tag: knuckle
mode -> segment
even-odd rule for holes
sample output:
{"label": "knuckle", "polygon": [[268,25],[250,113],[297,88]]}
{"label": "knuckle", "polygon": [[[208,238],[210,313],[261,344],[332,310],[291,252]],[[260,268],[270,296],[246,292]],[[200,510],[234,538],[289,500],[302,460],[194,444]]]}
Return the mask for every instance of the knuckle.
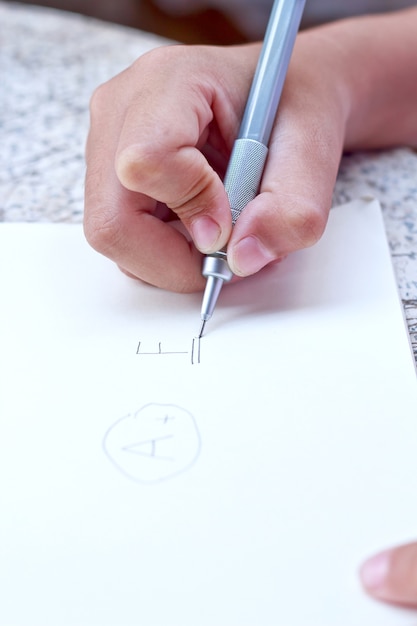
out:
{"label": "knuckle", "polygon": [[132,67],[139,77],[147,78],[155,76],[156,67],[158,75],[166,79],[174,79],[181,78],[182,74],[177,72],[179,66],[182,66],[185,62],[189,67],[190,59],[189,53],[186,47],[174,44],[156,47],[140,56],[133,62]]}
{"label": "knuckle", "polygon": [[325,230],[326,220],[325,212],[319,206],[314,203],[303,204],[301,208],[294,209],[287,214],[287,223],[286,228],[287,232],[292,234],[292,237],[297,248],[305,248],[314,245],[320,238]]}
{"label": "knuckle", "polygon": [[120,222],[117,215],[104,210],[105,211],[97,211],[92,215],[86,215],[84,219],[84,233],[87,241],[94,250],[112,259],[115,251],[120,247],[121,235],[121,229]]}
{"label": "knuckle", "polygon": [[159,176],[158,163],[151,150],[147,150],[145,147],[138,144],[127,146],[116,158],[115,167],[116,174],[122,185],[126,188],[134,191],[138,191],[142,189],[147,193],[152,192],[151,186],[157,185]]}
{"label": "knuckle", "polygon": [[104,83],[95,88],[91,96],[89,105],[91,118],[94,119],[100,117],[105,107],[108,102],[108,88],[107,83]]}
{"label": "knuckle", "polygon": [[178,175],[178,171],[169,154],[163,154],[161,150],[144,143],[135,143],[126,147],[117,155],[115,165],[116,175],[123,186],[131,191],[142,192],[166,204],[171,195],[176,197],[177,189],[181,189],[184,184],[183,176]]}
{"label": "knuckle", "polygon": [[128,190],[142,193],[164,204],[175,213],[184,222],[193,218],[198,214],[204,214],[216,201],[220,180],[209,165],[190,155],[185,155],[182,150],[175,153],[167,151],[164,155],[161,151],[137,144],[124,149],[117,157],[115,167],[118,180]]}

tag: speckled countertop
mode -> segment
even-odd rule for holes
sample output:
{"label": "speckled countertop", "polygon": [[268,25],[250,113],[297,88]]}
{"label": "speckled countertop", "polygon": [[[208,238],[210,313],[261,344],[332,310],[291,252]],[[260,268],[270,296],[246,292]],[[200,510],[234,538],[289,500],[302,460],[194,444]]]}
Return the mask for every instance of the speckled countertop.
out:
{"label": "speckled countertop", "polygon": [[[84,148],[88,125],[88,104],[93,88],[123,69],[142,53],[161,44],[162,40],[149,34],[71,14],[42,8],[0,1],[0,221],[32,221],[81,222],[83,211]],[[387,234],[415,357],[417,362],[417,154],[407,148],[379,153],[361,153],[344,157],[334,193],[334,204],[340,204],[364,195],[377,197],[382,205]]]}

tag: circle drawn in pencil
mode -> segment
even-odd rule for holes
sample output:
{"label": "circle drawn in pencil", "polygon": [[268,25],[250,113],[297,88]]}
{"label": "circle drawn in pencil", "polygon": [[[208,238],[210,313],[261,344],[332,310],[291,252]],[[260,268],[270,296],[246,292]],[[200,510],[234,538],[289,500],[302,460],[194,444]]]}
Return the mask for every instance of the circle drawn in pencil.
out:
{"label": "circle drawn in pencil", "polygon": [[173,477],[189,469],[194,463],[199,455],[201,444],[199,433],[193,416],[188,411],[176,405],[151,403],[144,406],[134,413],[124,416],[109,428],[104,437],[103,442],[104,451],[115,466],[128,477],[137,482],[148,484],[159,482]]}

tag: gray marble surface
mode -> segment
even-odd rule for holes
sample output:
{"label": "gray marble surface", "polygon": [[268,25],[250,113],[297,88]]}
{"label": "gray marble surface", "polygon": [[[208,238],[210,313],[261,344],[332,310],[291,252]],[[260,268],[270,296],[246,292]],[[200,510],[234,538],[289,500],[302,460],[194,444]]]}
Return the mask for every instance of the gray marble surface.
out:
{"label": "gray marble surface", "polygon": [[[162,43],[161,39],[149,34],[71,14],[42,8],[0,1],[0,221],[30,221],[81,222],[83,213],[84,148],[88,125],[88,104],[93,88],[123,69],[142,53]],[[362,153],[344,156],[335,190],[333,204],[340,204],[363,195],[376,197],[381,203],[396,276],[417,364],[417,154],[409,149],[402,148],[380,153]]]}

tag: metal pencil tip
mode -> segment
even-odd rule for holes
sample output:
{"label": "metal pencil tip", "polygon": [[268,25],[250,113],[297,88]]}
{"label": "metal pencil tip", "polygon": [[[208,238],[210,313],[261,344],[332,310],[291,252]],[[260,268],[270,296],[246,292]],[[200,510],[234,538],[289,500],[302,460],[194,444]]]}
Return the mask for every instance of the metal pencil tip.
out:
{"label": "metal pencil tip", "polygon": [[206,320],[203,320],[198,337],[200,339],[202,338],[206,322]]}

